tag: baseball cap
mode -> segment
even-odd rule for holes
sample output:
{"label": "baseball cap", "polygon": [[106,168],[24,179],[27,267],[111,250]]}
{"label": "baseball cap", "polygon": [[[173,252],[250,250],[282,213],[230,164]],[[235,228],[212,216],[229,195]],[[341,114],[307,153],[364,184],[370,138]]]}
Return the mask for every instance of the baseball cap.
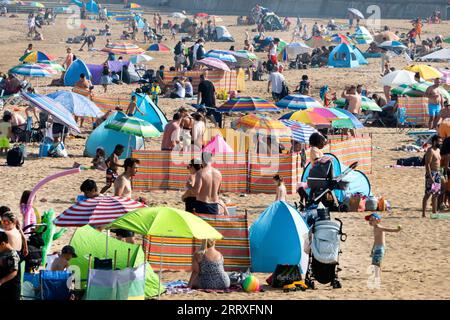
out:
{"label": "baseball cap", "polygon": [[381,220],[381,216],[380,215],[376,213],[372,213],[372,214],[365,216],[365,220],[368,221],[369,221],[371,217],[373,217],[377,220]]}
{"label": "baseball cap", "polygon": [[70,254],[75,258],[77,258],[77,256],[75,252],[75,250],[72,246],[68,245],[62,248],[62,254]]}

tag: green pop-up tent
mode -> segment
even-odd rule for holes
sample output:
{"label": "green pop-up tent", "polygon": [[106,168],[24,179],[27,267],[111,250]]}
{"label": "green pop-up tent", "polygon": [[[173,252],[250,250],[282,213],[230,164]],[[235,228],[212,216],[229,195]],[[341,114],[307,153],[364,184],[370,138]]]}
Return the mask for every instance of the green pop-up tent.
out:
{"label": "green pop-up tent", "polygon": [[[105,259],[105,252],[107,235],[100,232],[89,226],[85,226],[77,229],[72,238],[70,244],[75,250],[78,257],[71,260],[69,264],[80,267],[81,279],[87,279],[88,271],[89,255],[92,254],[92,259],[95,257]],[[108,238],[108,244],[109,252],[116,253],[116,268],[123,269],[127,267],[128,251],[130,248],[130,267],[137,267],[144,262],[144,253],[140,245],[127,243],[113,238]],[[148,263],[145,272],[145,297],[148,298],[158,296],[159,278]],[[161,294],[166,289],[161,286]]]}

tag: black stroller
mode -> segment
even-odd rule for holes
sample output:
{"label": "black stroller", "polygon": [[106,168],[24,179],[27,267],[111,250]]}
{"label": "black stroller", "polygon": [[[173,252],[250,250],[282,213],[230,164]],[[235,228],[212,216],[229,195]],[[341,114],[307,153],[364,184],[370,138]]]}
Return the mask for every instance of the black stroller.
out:
{"label": "black stroller", "polygon": [[28,245],[28,254],[25,258],[25,273],[33,273],[38,270],[42,263],[42,249],[45,244],[43,240],[42,235],[47,229],[47,224],[33,224],[24,227],[23,230],[24,234],[29,236],[27,243]]}

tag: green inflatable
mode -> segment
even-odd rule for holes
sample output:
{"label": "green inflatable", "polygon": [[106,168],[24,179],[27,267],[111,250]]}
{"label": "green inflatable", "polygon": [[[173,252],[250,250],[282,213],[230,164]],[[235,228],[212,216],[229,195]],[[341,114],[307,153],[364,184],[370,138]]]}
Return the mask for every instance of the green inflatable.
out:
{"label": "green inflatable", "polygon": [[44,245],[42,249],[42,266],[45,266],[48,252],[50,249],[53,241],[59,239],[67,230],[65,227],[56,232],[56,226],[52,223],[55,217],[55,213],[53,209],[51,209],[43,214],[41,218],[41,223],[46,225],[47,227],[42,234],[42,238],[44,242]]}

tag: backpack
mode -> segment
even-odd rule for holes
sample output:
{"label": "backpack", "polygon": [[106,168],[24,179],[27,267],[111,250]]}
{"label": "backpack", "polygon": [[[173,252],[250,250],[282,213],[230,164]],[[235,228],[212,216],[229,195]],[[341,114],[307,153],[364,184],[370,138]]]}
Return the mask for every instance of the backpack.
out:
{"label": "backpack", "polygon": [[203,59],[205,55],[203,46],[199,46],[196,53],[196,59],[199,60]]}
{"label": "backpack", "polygon": [[279,97],[281,99],[287,96],[290,92],[288,87],[285,81],[283,81],[282,86],[282,91],[280,92]]}
{"label": "backpack", "polygon": [[175,46],[174,50],[174,54],[177,55],[181,54],[182,53],[181,46],[181,42],[180,42]]}
{"label": "backpack", "polygon": [[24,162],[24,157],[23,153],[21,149],[18,145],[15,145],[13,148],[8,151],[7,156],[7,165],[10,166],[22,166]]}

